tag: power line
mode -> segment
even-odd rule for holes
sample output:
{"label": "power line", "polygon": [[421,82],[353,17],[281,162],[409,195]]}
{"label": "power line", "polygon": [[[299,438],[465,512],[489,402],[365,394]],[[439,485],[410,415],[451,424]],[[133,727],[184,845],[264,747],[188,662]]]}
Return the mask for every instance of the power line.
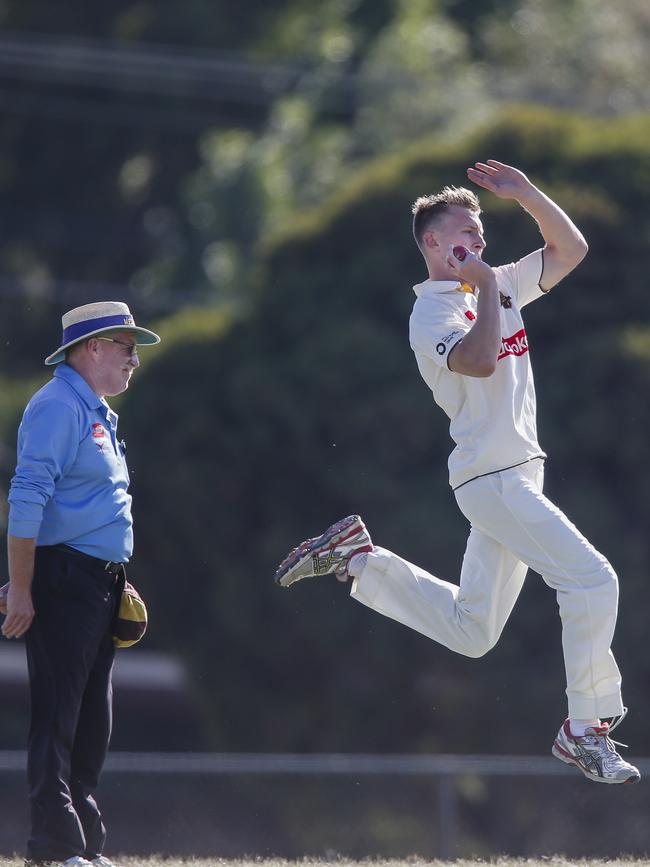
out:
{"label": "power line", "polygon": [[279,96],[296,90],[337,88],[339,97],[354,90],[358,82],[357,76],[346,70],[318,67],[311,63],[257,63],[243,58],[241,54],[221,52],[187,52],[175,46],[145,46],[139,43],[116,47],[105,41],[79,40],[5,33],[0,39],[0,75],[17,80],[92,86],[147,95],[184,96],[191,95],[213,103],[229,99],[257,104],[273,101]]}
{"label": "power line", "polygon": [[[0,40],[0,69],[19,78],[51,81],[53,78],[86,84],[94,83],[112,88],[122,87],[147,93],[162,90],[168,94],[170,85],[188,85],[194,87],[205,85],[224,84],[249,88],[262,88],[267,91],[286,89],[301,71],[295,67],[286,67],[279,64],[255,64],[235,56],[183,54],[179,49],[172,46],[146,48],[140,44],[115,47],[104,41],[77,40],[40,37],[9,36],[5,34]],[[205,97],[217,98],[217,93],[206,88]]]}
{"label": "power line", "polygon": [[[0,79],[8,83],[0,92],[0,108],[7,113],[61,120],[78,120],[106,125],[121,125],[189,134],[194,134],[219,123],[215,107],[266,109],[282,96],[298,94],[318,104],[320,109],[348,118],[356,111],[361,76],[339,67],[318,65],[312,61],[288,63],[250,61],[242,53],[191,51],[170,45],[154,46],[141,43],[115,44],[107,41],[20,34],[5,31],[0,38]],[[394,78],[370,81],[364,76],[363,88],[383,88],[397,83]],[[17,91],[16,82],[25,85]]]}

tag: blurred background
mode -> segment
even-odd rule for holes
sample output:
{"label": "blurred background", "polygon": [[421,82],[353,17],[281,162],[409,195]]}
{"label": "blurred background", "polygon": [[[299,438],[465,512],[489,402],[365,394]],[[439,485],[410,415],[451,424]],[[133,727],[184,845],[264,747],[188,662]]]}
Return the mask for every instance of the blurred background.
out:
{"label": "blurred background", "polygon": [[[162,334],[163,344],[144,350],[131,390],[113,402],[128,449],[137,532],[131,576],[147,600],[152,624],[141,647],[119,652],[113,751],[324,754],[546,756],[565,713],[564,677],[556,599],[533,572],[498,647],[480,661],[464,659],[347,599],[347,588],[327,579],[284,591],[273,586],[274,569],[290,547],[348,513],[361,512],[376,541],[441,576],[456,581],[468,529],[447,485],[448,425],[419,376],[406,335],[414,284],[427,276],[410,234],[410,204],[418,195],[466,182],[465,167],[488,157],[518,165],[573,216],[590,243],[589,258],[549,296],[526,309],[537,386],[541,445],[548,451],[547,492],[618,569],[622,593],[615,648],[630,712],[622,733],[632,759],[649,755],[648,559],[650,324],[647,307],[650,179],[650,5],[641,0],[344,0],[160,0],[116,0],[109,4],[0,1],[0,480],[3,504],[14,466],[16,428],[26,399],[50,376],[41,361],[59,345],[61,314],[74,306],[108,298],[127,301],[139,322]],[[596,793],[581,777],[488,777],[474,771],[448,776],[278,775],[139,772],[107,771],[103,785],[112,845],[125,852],[433,855],[645,852],[650,848],[644,787]],[[5,750],[0,851],[21,849],[27,814],[23,774],[10,757],[26,743],[26,691],[21,646],[0,642],[0,743]],[[490,264],[512,261],[541,244],[535,224],[514,205],[481,194]],[[594,829],[594,813],[606,810],[616,824]]]}

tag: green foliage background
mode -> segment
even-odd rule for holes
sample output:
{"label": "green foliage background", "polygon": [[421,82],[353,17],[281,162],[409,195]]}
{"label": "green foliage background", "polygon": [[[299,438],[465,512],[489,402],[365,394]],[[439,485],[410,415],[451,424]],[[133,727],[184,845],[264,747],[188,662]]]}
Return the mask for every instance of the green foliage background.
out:
{"label": "green foliage background", "polygon": [[[133,572],[152,609],[148,647],[179,653],[189,665],[207,747],[221,750],[543,752],[565,711],[559,624],[552,593],[532,574],[499,646],[484,660],[464,660],[347,600],[345,587],[324,580],[283,592],[271,584],[275,565],[293,545],[350,511],[363,514],[377,542],[453,581],[458,574],[467,528],[447,486],[448,426],[419,377],[406,337],[413,285],[424,273],[410,236],[409,205],[418,194],[466,180],[465,167],[490,156],[520,166],[573,216],[590,242],[590,256],[560,287],[525,311],[538,390],[541,442],[549,453],[546,490],[618,568],[622,590],[617,652],[631,710],[626,732],[638,755],[649,751],[646,652],[648,474],[647,448],[650,333],[646,306],[650,156],[646,3],[629,0],[616,9],[616,28],[604,0],[537,3],[334,0],[241,4],[205,2],[162,4],[123,1],[108,8],[70,2],[65,9],[30,2],[2,4],[0,43],[91,50],[91,74],[60,73],[54,61],[40,80],[12,67],[0,90],[1,280],[0,467],[5,488],[13,468],[16,423],[27,396],[47,377],[39,362],[58,341],[60,316],[68,307],[106,297],[123,297],[165,340],[145,355],[132,389],[116,403],[129,449],[137,532]],[[490,263],[515,259],[541,244],[534,222],[513,205],[483,196]],[[232,62],[228,79],[205,65],[195,86],[181,79],[179,62]],[[129,78],[124,70],[134,55],[150,58],[150,78]],[[119,52],[108,74],[99,69],[99,49]]]}

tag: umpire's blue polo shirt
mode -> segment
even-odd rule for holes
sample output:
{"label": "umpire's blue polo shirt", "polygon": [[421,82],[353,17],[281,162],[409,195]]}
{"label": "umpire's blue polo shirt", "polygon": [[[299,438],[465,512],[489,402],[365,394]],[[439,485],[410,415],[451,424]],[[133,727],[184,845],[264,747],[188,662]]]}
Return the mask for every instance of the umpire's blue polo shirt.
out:
{"label": "umpire's blue polo shirt", "polygon": [[32,397],[25,410],[18,432],[18,459],[8,498],[10,505],[8,532],[12,536],[37,539],[37,545],[53,545],[63,543],[97,558],[119,562],[129,561],[133,548],[131,497],[128,492],[129,479],[123,444],[117,441],[117,414],[112,411],[104,399],[97,396],[80,374],[67,364],[60,363],[52,379]]}

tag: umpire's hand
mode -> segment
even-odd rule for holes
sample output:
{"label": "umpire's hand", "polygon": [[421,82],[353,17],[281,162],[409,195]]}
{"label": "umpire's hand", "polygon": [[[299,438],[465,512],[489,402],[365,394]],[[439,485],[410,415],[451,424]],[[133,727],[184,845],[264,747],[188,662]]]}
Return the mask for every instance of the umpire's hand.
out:
{"label": "umpire's hand", "polygon": [[11,588],[11,582],[0,588],[0,613],[5,614],[6,618],[2,626],[1,633],[7,638],[20,638],[29,628],[35,615],[31,596],[31,591],[21,592]]}

